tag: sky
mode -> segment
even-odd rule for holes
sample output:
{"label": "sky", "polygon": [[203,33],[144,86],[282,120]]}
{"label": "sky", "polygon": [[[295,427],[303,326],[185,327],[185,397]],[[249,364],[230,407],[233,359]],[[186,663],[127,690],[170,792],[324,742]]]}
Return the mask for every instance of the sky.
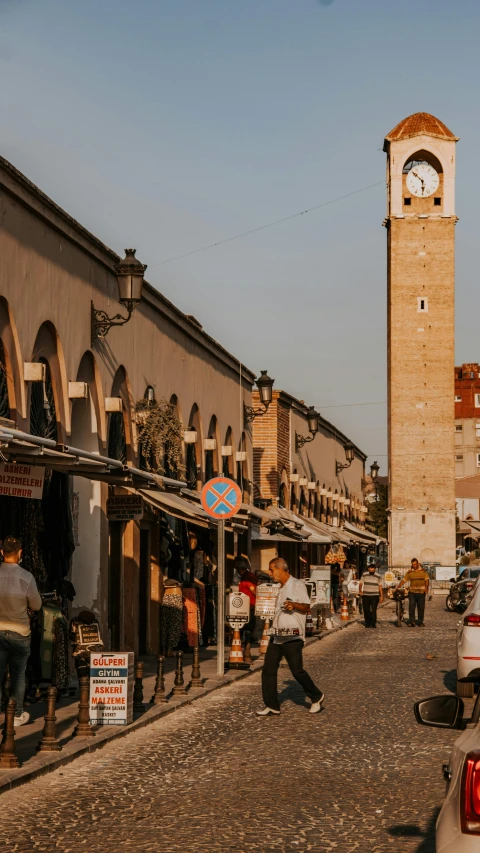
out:
{"label": "sky", "polygon": [[[312,405],[354,440],[386,472],[386,264],[384,136],[403,118],[419,110],[435,114],[461,138],[457,150],[456,363],[479,361],[480,289],[477,284],[480,115],[478,106],[480,2],[472,0],[241,0],[0,0],[0,152],[60,205],[119,254],[131,244],[148,267],[147,280],[182,310],[197,317],[206,330],[256,374],[266,368],[282,389]],[[234,240],[228,239],[311,208],[318,209]]]}

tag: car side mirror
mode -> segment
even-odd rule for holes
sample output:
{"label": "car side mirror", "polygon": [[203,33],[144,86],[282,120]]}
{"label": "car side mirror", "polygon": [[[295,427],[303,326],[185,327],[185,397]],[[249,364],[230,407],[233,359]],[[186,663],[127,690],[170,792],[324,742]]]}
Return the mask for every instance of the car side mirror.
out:
{"label": "car side mirror", "polygon": [[464,704],[462,700],[450,694],[445,694],[421,700],[414,705],[414,711],[417,722],[423,725],[434,727],[454,729],[460,729],[464,728],[463,718],[464,708]]}

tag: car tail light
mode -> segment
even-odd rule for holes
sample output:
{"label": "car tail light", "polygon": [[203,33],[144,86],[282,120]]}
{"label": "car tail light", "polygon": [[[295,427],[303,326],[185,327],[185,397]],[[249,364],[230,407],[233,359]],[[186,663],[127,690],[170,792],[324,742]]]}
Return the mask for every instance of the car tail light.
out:
{"label": "car tail light", "polygon": [[467,754],[464,767],[462,781],[461,812],[461,818],[462,832],[468,834],[475,834],[480,835],[480,749]]}
{"label": "car tail light", "polygon": [[472,613],[465,616],[463,621],[465,626],[474,627],[480,627],[480,614]]}
{"label": "car tail light", "polygon": [[473,588],[474,584],[473,582],[466,582],[466,588],[469,589]]}

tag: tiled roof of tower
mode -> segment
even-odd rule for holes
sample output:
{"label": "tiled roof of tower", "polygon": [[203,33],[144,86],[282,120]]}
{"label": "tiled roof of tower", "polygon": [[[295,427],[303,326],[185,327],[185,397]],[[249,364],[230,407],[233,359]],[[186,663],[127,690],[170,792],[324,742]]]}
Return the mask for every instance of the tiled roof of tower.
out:
{"label": "tiled roof of tower", "polygon": [[389,141],[396,141],[424,134],[435,137],[457,141],[458,139],[439,119],[432,115],[424,112],[418,112],[402,120],[385,138]]}

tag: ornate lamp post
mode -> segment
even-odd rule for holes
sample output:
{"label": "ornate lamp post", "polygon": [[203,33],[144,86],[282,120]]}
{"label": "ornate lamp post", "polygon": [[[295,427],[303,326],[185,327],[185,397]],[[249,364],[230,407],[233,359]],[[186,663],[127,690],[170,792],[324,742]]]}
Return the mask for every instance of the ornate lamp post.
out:
{"label": "ornate lamp post", "polygon": [[119,295],[119,301],[124,305],[128,312],[127,317],[118,314],[110,318],[105,311],[98,309],[91,302],[91,331],[92,345],[97,338],[105,338],[112,326],[121,326],[129,321],[135,308],[141,300],[144,277],[147,266],[141,263],[135,256],[136,249],[125,249],[125,257],[115,268],[117,276]]}
{"label": "ornate lamp post", "polygon": [[295,432],[295,446],[297,451],[303,447],[305,443],[313,441],[318,431],[320,415],[312,405],[307,412],[307,420],[310,436],[302,436]]}
{"label": "ornate lamp post", "polygon": [[346,442],[344,446],[345,455],[346,455],[347,462],[343,464],[337,461],[336,462],[336,476],[343,470],[350,467],[355,457],[355,449],[354,445],[350,442]]}
{"label": "ornate lamp post", "polygon": [[260,400],[262,408],[256,409],[253,407],[244,405],[244,417],[245,425],[250,424],[256,417],[263,416],[267,411],[272,401],[274,380],[269,377],[266,370],[262,370],[260,376],[256,381],[260,396]]}

